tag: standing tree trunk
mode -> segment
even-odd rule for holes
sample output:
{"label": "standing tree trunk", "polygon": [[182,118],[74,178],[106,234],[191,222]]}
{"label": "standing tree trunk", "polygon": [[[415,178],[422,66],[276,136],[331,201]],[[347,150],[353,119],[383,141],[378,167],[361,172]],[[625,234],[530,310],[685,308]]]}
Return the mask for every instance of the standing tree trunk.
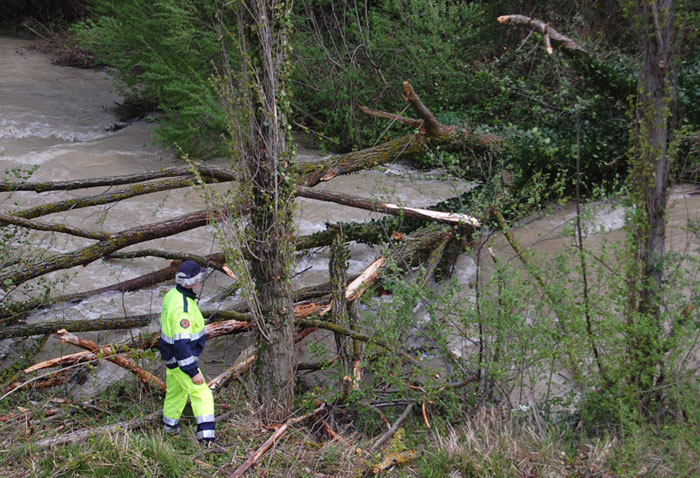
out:
{"label": "standing tree trunk", "polygon": [[[231,123],[231,146],[234,158],[234,167],[240,175],[239,208],[250,210],[250,223],[244,224],[231,216],[220,217],[219,230],[222,246],[238,268],[237,275],[247,282],[242,288],[250,307],[255,324],[257,355],[253,376],[257,398],[264,419],[273,421],[284,420],[292,412],[296,363],[294,340],[294,308],[291,284],[293,266],[294,224],[293,220],[295,169],[293,144],[290,137],[288,84],[290,67],[288,56],[291,1],[279,0],[241,0],[232,2],[238,26],[237,34],[230,35],[228,31],[221,31],[223,53],[227,56],[226,39],[232,37],[238,50],[236,59],[228,56],[223,74],[218,83]],[[250,261],[243,261],[243,248]]]}
{"label": "standing tree trunk", "polygon": [[670,103],[673,86],[670,71],[674,37],[673,0],[643,0],[626,3],[627,13],[638,33],[642,52],[642,62],[635,108],[631,179],[634,210],[630,226],[634,260],[628,273],[629,288],[628,335],[629,381],[638,395],[643,411],[649,413],[652,396],[645,391],[658,386],[662,356],[661,349],[661,302],[663,267],[665,244],[665,218],[669,184]]}
{"label": "standing tree trunk", "polygon": [[[329,271],[331,287],[332,305],[331,313],[333,322],[344,328],[353,329],[353,324],[349,324],[349,315],[346,297],[347,271],[349,255],[341,226],[335,229],[335,235],[331,247],[331,255],[329,263]],[[336,350],[343,376],[349,375],[352,370],[352,357],[350,347],[351,340],[349,337],[335,333]],[[342,386],[343,380],[340,381]]]}

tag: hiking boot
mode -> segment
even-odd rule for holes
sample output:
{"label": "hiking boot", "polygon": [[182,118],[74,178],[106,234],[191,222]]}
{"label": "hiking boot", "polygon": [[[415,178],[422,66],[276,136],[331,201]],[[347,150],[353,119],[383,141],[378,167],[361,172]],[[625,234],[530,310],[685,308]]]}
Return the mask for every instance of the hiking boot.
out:
{"label": "hiking boot", "polygon": [[165,433],[174,435],[178,435],[180,432],[180,425],[178,424],[174,426],[172,426],[165,424],[163,427]]}

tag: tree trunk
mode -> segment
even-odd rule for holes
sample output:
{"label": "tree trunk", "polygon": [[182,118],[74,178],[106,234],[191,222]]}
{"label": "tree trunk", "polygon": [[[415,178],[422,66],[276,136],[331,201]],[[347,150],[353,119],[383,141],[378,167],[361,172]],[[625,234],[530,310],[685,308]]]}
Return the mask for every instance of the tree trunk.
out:
{"label": "tree trunk", "polygon": [[[331,248],[331,255],[329,263],[329,271],[331,287],[332,304],[331,313],[331,321],[338,324],[343,328],[354,329],[353,324],[350,324],[345,291],[346,287],[346,277],[347,263],[349,256],[348,250],[345,243],[341,225],[337,230]],[[335,334],[336,350],[343,376],[350,374],[352,367],[351,341],[345,335]],[[343,379],[341,376],[341,387],[343,384]]]}
{"label": "tree trunk", "polygon": [[[229,61],[225,61],[224,71],[217,84],[228,117],[234,157],[241,172],[239,184],[239,214],[248,210],[250,218],[246,228],[236,224],[236,218],[222,216],[219,223],[221,243],[242,281],[242,289],[255,323],[255,341],[257,353],[253,374],[257,399],[264,419],[270,421],[281,421],[291,413],[294,399],[294,377],[296,366],[294,315],[291,282],[293,271],[294,193],[296,169],[289,117],[290,112],[288,84],[291,65],[288,57],[291,2],[283,0],[241,0],[233,5],[238,27],[235,36],[240,55],[244,58],[241,71],[235,73],[228,69]],[[243,259],[242,248],[250,251],[249,268]],[[222,24],[222,39],[227,33],[227,27]],[[223,54],[227,56],[226,45],[222,43]]]}
{"label": "tree trunk", "polygon": [[[147,181],[155,179],[179,176],[192,176],[192,168],[186,167],[177,167],[149,171],[128,175],[65,181],[31,182],[0,182],[0,192],[23,191],[43,192],[63,190],[73,190],[104,186],[110,187]],[[194,163],[193,167],[202,175],[226,181],[236,179],[230,171]]]}
{"label": "tree trunk", "polygon": [[[473,133],[464,129],[440,124],[423,104],[418,96],[408,82],[404,82],[404,97],[420,117],[421,128],[419,133],[403,136],[364,150],[335,156],[323,164],[316,164],[306,163],[300,167],[302,179],[297,183],[301,186],[314,186],[323,181],[327,181],[337,176],[369,168],[392,161],[410,154],[421,153],[438,146],[445,150],[462,150],[481,151],[497,148],[501,140],[494,135]],[[387,113],[377,112],[364,108],[365,113],[386,117]],[[404,121],[413,125],[416,120],[408,119]]]}
{"label": "tree trunk", "polygon": [[634,240],[634,263],[628,272],[629,288],[628,334],[629,380],[640,399],[639,405],[643,412],[650,413],[654,394],[648,393],[648,389],[659,388],[660,367],[663,359],[661,339],[662,335],[661,300],[665,250],[665,218],[669,184],[670,99],[673,88],[671,68],[674,33],[673,0],[643,0],[630,7],[630,18],[638,32],[642,49],[642,63],[635,110],[634,133],[634,144],[631,175],[632,197],[636,207],[630,222],[632,236]]}

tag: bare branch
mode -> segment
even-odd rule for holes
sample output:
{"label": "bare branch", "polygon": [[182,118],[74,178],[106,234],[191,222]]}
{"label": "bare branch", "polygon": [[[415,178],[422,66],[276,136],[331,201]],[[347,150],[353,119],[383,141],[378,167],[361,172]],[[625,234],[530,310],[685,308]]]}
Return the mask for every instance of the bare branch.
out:
{"label": "bare branch", "polygon": [[240,478],[252,466],[259,460],[262,456],[274,443],[280,436],[282,436],[289,427],[316,415],[325,409],[325,403],[323,403],[315,410],[307,414],[297,418],[290,418],[275,431],[256,451],[247,458],[245,462],[238,467],[233,473],[229,475],[229,478]]}
{"label": "bare branch", "polygon": [[476,228],[480,227],[479,221],[475,218],[465,214],[452,213],[448,213],[417,208],[401,207],[395,204],[382,202],[375,200],[370,200],[349,196],[344,194],[318,190],[305,187],[297,187],[297,196],[324,201],[333,202],[344,205],[372,211],[401,216],[426,220],[430,220],[452,224],[470,226]]}
{"label": "bare branch", "polygon": [[202,226],[209,222],[209,211],[200,211],[183,215],[169,220],[154,224],[132,228],[113,234],[109,238],[76,251],[57,254],[45,260],[38,261],[31,264],[24,264],[0,272],[0,284],[10,283],[16,286],[26,281],[54,271],[71,268],[80,265],[86,265],[106,255],[131,245],[157,238],[165,237]]}
{"label": "bare branch", "polygon": [[[115,176],[103,178],[95,178],[65,181],[53,181],[37,183],[31,182],[0,182],[0,192],[23,191],[44,192],[62,190],[73,190],[104,186],[113,186],[136,183],[165,177],[186,176],[191,176],[191,171],[189,167],[178,167],[147,171],[129,175]],[[194,163],[194,167],[203,175],[225,181],[236,180],[231,171],[204,165],[199,163]]]}
{"label": "bare branch", "polygon": [[498,22],[504,24],[521,26],[530,28],[544,35],[546,43],[549,44],[549,39],[559,42],[567,49],[574,50],[584,51],[586,50],[573,40],[563,35],[543,21],[522,15],[504,15],[497,18]]}
{"label": "bare branch", "polygon": [[96,343],[77,337],[63,329],[58,331],[55,335],[62,343],[68,343],[87,350],[96,354],[104,353],[108,355],[106,359],[120,366],[129,370],[139,377],[140,380],[144,383],[158,386],[162,391],[166,391],[165,383],[147,371],[139,367],[132,361],[118,355],[109,355],[114,352],[112,346],[99,347]]}
{"label": "bare branch", "polygon": [[371,116],[379,117],[393,120],[404,124],[412,127],[419,128],[423,125],[423,121],[412,118],[410,118],[396,114],[389,113],[371,109],[358,104],[358,108],[365,113]]}

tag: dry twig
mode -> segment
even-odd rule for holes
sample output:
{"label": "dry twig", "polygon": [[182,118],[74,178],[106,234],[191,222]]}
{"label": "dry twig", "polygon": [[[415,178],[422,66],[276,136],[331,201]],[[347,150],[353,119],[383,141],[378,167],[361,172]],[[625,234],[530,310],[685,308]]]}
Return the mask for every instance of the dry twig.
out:
{"label": "dry twig", "polygon": [[325,402],[313,411],[300,417],[289,419],[282,425],[260,446],[256,452],[250,455],[243,464],[240,465],[233,473],[229,475],[229,478],[239,478],[253,465],[257,462],[260,458],[289,427],[313,416],[325,409]]}

